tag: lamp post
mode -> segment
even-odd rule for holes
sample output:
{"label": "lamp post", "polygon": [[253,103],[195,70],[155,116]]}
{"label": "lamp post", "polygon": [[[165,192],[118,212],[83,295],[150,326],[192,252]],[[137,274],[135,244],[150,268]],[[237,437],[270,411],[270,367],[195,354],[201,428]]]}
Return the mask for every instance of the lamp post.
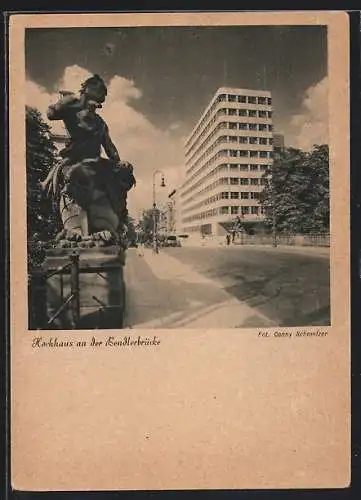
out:
{"label": "lamp post", "polygon": [[164,173],[160,170],[155,170],[153,173],[153,252],[158,253],[157,229],[157,222],[156,201],[156,178],[157,174],[161,174],[161,187],[165,187]]}

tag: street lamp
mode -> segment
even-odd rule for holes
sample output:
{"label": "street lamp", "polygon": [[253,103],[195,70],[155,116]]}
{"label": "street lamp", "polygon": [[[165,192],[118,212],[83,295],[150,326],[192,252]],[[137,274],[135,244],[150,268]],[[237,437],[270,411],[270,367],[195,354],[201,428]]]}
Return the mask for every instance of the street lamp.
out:
{"label": "street lamp", "polygon": [[164,173],[160,170],[155,170],[153,173],[153,252],[158,253],[157,231],[157,224],[156,203],[156,178],[157,174],[161,174],[161,182],[160,186],[165,187]]}

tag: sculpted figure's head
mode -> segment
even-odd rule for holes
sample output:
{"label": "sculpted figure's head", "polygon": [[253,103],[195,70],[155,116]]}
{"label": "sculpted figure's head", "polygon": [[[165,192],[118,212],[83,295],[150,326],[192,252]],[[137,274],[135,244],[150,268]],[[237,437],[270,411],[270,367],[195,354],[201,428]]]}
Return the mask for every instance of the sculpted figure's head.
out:
{"label": "sculpted figure's head", "polygon": [[80,93],[81,95],[85,96],[88,101],[94,101],[100,104],[104,102],[107,94],[107,87],[103,79],[98,75],[94,75],[83,82],[81,86]]}

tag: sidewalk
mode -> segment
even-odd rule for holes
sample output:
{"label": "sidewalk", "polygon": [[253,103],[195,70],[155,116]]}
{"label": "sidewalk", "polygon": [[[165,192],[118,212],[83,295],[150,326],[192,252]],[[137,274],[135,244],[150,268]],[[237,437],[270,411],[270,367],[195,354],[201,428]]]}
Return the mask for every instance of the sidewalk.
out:
{"label": "sidewalk", "polygon": [[128,309],[127,316],[127,325],[131,328],[225,328],[258,327],[273,326],[273,321],[241,302],[222,288],[220,284],[196,272],[191,267],[164,253],[154,254],[152,250],[146,249],[142,258],[134,252],[130,254],[125,271]]}

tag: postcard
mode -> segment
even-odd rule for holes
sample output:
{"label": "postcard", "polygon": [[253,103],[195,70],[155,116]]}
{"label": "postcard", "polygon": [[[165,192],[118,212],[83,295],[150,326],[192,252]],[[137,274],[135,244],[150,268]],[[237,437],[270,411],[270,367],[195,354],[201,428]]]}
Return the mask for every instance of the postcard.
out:
{"label": "postcard", "polygon": [[24,491],[67,491],[345,488],[350,483],[350,407],[349,32],[348,13],[328,11],[232,12],[14,14],[10,16],[9,47],[10,257],[11,327],[11,480],[13,489]]}

